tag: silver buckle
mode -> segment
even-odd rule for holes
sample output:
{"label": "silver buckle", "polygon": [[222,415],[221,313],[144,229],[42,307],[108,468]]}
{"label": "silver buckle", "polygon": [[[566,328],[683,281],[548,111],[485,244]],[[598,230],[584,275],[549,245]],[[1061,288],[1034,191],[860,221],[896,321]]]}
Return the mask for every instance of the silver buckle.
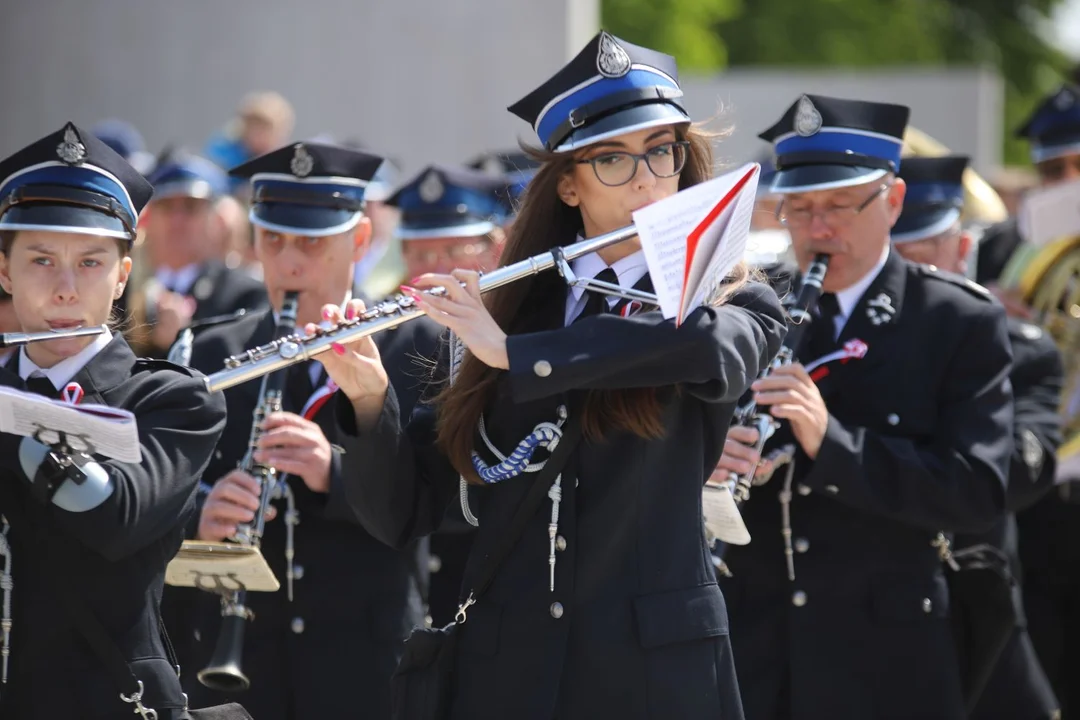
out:
{"label": "silver buckle", "polygon": [[155,709],[144,707],[141,701],[144,688],[143,682],[138,679],[138,690],[130,696],[127,696],[122,693],[118,694],[123,702],[136,705],[133,710],[134,714],[140,715],[145,720],[158,720],[158,715]]}

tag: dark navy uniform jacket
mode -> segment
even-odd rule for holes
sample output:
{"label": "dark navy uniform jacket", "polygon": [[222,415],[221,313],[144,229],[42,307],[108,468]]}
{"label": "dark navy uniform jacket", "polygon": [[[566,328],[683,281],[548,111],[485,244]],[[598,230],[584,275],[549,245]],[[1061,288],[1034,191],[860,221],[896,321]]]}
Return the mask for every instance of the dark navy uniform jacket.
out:
{"label": "dark navy uniform jacket", "polygon": [[[495,400],[484,416],[490,440],[506,454],[542,421],[554,422],[558,405],[577,402],[583,389],[657,388],[663,404],[664,436],[650,441],[625,433],[612,433],[598,442],[583,438],[563,470],[555,590],[549,589],[550,503],[545,500],[486,594],[469,610],[457,656],[453,718],[538,720],[599,718],[711,720],[742,717],[729,644],[725,601],[716,583],[702,521],[702,487],[719,458],[736,401],[779,348],[786,331],[782,308],[770,287],[753,283],[738,291],[723,308],[696,308],[680,328],[654,311],[627,317],[599,314],[563,327],[565,286],[555,277],[541,297],[559,296],[559,301],[533,305],[532,322],[508,337],[509,370],[501,375]],[[419,404],[405,432],[392,391],[374,428],[357,435],[352,415],[339,415],[351,452],[367,457],[365,475],[351,489],[353,506],[373,535],[398,547],[439,527],[449,504],[458,501],[458,475],[432,443],[435,415],[431,406]],[[530,486],[527,478],[516,478],[470,490],[470,502],[479,520],[465,577],[475,576]]]}
{"label": "dark navy uniform jacket", "polygon": [[[1013,442],[1013,398],[1009,381],[1011,353],[1004,311],[986,290],[961,277],[904,261],[896,252],[892,254],[857,304],[834,344],[837,352],[856,339],[866,344],[866,355],[826,363],[817,384],[829,411],[827,431],[815,461],[797,451],[790,506],[795,581],[789,581],[784,550],[780,499],[786,469],[778,470],[768,484],[754,488],[742,511],[752,539],[749,545],[729,548],[725,559],[734,577],[720,580],[729,604],[731,635],[747,716],[753,720],[843,718],[961,720],[964,708],[949,618],[949,599],[943,567],[932,541],[938,533],[987,531],[1002,517]],[[786,423],[766,445],[766,452],[794,439]]]}

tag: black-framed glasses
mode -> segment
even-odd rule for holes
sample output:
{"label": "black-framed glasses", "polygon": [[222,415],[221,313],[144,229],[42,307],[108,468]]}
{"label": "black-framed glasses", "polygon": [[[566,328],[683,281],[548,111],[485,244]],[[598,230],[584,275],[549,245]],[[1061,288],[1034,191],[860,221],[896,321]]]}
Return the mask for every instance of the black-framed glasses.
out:
{"label": "black-framed glasses", "polygon": [[598,180],[603,184],[609,186],[620,186],[629,182],[636,176],[640,161],[644,160],[649,169],[656,177],[667,178],[679,174],[685,166],[689,145],[689,141],[672,141],[654,147],[640,154],[623,151],[605,152],[590,158],[577,160],[577,164],[591,164]]}
{"label": "black-framed glasses", "polygon": [[808,209],[800,209],[790,210],[786,209],[783,203],[777,208],[776,215],[777,219],[787,227],[802,228],[810,225],[815,215],[820,216],[825,225],[831,228],[838,228],[843,227],[850,223],[878,197],[890,188],[892,184],[884,183],[860,204],[853,206],[832,206],[820,211],[815,211]]}

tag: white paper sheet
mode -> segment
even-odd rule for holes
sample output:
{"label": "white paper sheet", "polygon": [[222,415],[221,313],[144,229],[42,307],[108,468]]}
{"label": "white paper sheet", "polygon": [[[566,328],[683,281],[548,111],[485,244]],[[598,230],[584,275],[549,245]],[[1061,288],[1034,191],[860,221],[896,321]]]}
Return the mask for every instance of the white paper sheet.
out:
{"label": "white paper sheet", "polygon": [[141,460],[141,450],[135,418],[129,411],[100,405],[75,405],[7,387],[0,387],[0,431],[30,437],[41,431],[43,441],[49,443],[62,432],[69,436],[72,449],[85,452],[88,446],[92,453],[135,464]]}

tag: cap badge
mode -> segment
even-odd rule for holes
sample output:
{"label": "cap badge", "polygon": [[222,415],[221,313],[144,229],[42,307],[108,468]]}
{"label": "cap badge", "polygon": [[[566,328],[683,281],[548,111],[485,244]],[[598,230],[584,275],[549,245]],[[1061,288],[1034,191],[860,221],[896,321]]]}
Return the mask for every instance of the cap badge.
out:
{"label": "cap badge", "polygon": [[625,76],[631,70],[631,61],[629,55],[618,43],[615,38],[606,32],[601,32],[597,61],[597,68],[601,75],[608,78],[617,78]]}
{"label": "cap badge", "polygon": [[421,199],[425,202],[430,204],[436,202],[441,199],[444,193],[444,185],[436,172],[430,171],[418,187],[418,191]]}
{"label": "cap badge", "polygon": [[290,163],[290,168],[293,175],[302,178],[307,177],[312,171],[314,167],[314,159],[306,150],[302,144],[296,144],[294,155]]}
{"label": "cap badge", "polygon": [[86,149],[73,127],[68,127],[65,131],[63,140],[57,147],[57,155],[64,162],[70,165],[82,163],[86,157]]}
{"label": "cap badge", "polygon": [[803,137],[808,137],[814,135],[821,129],[823,122],[821,115],[807,95],[803,95],[798,104],[794,120],[794,128],[797,134]]}

